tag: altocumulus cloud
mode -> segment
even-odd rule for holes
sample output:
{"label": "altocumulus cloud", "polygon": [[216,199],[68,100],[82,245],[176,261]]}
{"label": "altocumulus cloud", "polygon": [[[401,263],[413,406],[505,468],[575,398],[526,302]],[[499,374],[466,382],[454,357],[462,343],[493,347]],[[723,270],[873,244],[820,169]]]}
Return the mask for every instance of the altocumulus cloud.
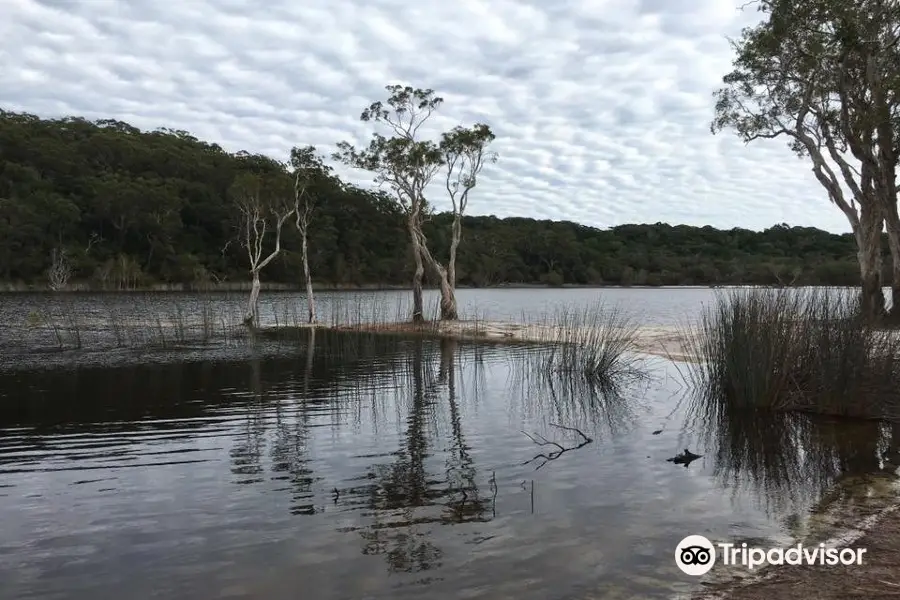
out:
{"label": "altocumulus cloud", "polygon": [[[167,127],[185,130],[234,152],[243,149],[285,159],[291,146],[313,144],[328,156],[340,140],[363,144],[373,129],[357,120],[363,107],[385,97],[384,86],[393,82],[435,89],[446,101],[429,132],[483,120],[495,129],[500,162],[487,168],[470,203],[470,213],[571,220],[599,227],[638,222],[663,222],[761,229],[782,222],[844,232],[846,223],[815,181],[806,162],[796,159],[781,141],[746,146],[729,134],[712,136],[708,129],[713,107],[712,93],[730,67],[731,52],[725,37],[758,20],[756,12],[737,10],[741,0],[425,0],[412,3],[402,0],[188,0],[176,3],[135,0],[3,0],[4,19],[0,27],[0,107],[47,116],[73,115],[124,120],[144,129]],[[356,183],[368,183],[372,177],[340,167],[338,171]],[[446,206],[438,187],[431,198],[440,207]]]}

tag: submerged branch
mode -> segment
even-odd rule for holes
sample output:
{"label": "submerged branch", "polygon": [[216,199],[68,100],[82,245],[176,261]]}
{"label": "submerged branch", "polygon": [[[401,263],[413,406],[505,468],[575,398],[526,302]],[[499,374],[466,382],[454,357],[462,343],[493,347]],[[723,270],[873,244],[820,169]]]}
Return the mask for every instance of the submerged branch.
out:
{"label": "submerged branch", "polygon": [[556,446],[558,450],[546,454],[542,453],[538,454],[531,459],[521,464],[526,465],[540,459],[544,461],[534,469],[538,470],[549,462],[557,459],[567,452],[580,449],[593,442],[592,438],[588,437],[580,430],[574,427],[568,427],[551,423],[551,426],[566,430],[576,432],[583,440],[575,446],[565,447],[558,443],[548,440],[543,436],[536,433],[532,435],[522,431],[530,440],[539,446]]}

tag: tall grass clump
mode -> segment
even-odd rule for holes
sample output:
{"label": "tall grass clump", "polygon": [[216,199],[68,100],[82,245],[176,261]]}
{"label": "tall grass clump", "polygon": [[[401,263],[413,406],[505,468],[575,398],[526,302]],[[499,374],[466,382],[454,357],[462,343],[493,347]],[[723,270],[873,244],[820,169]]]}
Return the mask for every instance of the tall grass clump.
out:
{"label": "tall grass clump", "polygon": [[686,351],[697,361],[688,368],[687,379],[702,395],[706,412],[721,410],[722,405],[811,412],[831,415],[876,418],[900,417],[900,338],[863,318],[858,298],[842,290],[751,289],[729,291],[719,296],[715,305],[706,309],[696,324],[684,333]]}
{"label": "tall grass clump", "polygon": [[644,376],[638,356],[635,352],[639,327],[636,322],[618,307],[607,307],[601,303],[584,307],[559,307],[544,323],[545,337],[550,346],[544,357],[543,371],[562,374],[568,376],[580,376],[599,383],[619,381]]}

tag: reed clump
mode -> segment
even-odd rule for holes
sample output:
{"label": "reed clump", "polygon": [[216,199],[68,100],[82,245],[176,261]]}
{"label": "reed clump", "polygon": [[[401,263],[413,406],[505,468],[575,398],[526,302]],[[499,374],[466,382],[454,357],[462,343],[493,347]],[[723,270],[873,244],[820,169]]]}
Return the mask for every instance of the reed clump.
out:
{"label": "reed clump", "polygon": [[159,311],[135,311],[109,301],[101,301],[97,305],[88,307],[69,301],[59,301],[48,307],[30,312],[26,319],[25,330],[45,333],[45,338],[32,339],[31,343],[35,348],[50,346],[59,351],[85,349],[156,347],[154,348],[171,348],[199,343],[224,342],[247,336],[240,326],[239,311],[233,310],[225,303],[204,299],[198,305],[184,306],[179,304]]}
{"label": "reed clump", "polygon": [[717,303],[703,311],[697,323],[683,333],[685,348],[697,360],[687,367],[687,379],[698,391],[711,411],[723,405],[809,412],[831,415],[873,418],[900,418],[900,338],[893,332],[880,329],[862,316],[858,298],[844,290],[751,289],[730,291],[719,295]]}
{"label": "reed clump", "polygon": [[636,349],[639,327],[635,320],[619,307],[609,307],[601,302],[582,307],[561,306],[531,325],[540,329],[543,333],[537,336],[539,340],[548,344],[548,351],[543,354],[542,370],[569,376],[576,376],[600,383],[622,382],[630,379],[647,377]]}

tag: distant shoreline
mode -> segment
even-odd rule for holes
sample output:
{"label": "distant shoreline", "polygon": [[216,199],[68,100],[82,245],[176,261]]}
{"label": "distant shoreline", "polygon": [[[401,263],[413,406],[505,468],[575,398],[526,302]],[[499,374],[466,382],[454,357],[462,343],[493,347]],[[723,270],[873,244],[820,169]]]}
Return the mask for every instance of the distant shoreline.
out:
{"label": "distant shoreline", "polygon": [[[179,284],[160,284],[123,289],[96,286],[80,283],[74,283],[64,289],[54,291],[46,286],[32,285],[0,282],[0,294],[78,294],[177,293],[199,293],[250,292],[250,282],[201,285]],[[457,290],[519,290],[550,289],[555,290],[578,289],[712,289],[746,287],[768,287],[775,288],[780,286],[765,286],[743,283],[699,285],[632,285],[610,284],[569,284],[557,285],[518,283],[478,286],[458,285]],[[380,284],[362,285],[340,285],[323,284],[314,286],[314,292],[366,292],[389,291],[411,291],[410,287],[403,285]],[[290,284],[262,283],[262,292],[295,293],[305,294],[305,287]],[[786,287],[847,287],[822,284],[814,286],[783,286]],[[435,291],[440,290],[437,286],[425,286],[424,290]]]}

